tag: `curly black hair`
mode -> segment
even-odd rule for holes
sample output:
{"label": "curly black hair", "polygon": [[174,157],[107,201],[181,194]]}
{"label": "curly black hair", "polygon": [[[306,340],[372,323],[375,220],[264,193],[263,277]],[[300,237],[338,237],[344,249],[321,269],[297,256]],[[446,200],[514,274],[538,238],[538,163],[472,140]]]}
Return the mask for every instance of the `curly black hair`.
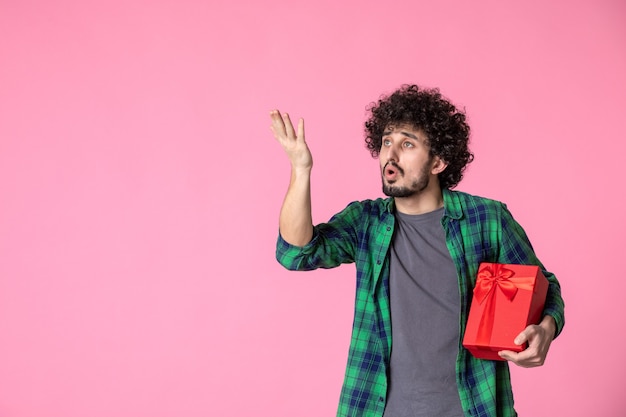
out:
{"label": "curly black hair", "polygon": [[440,157],[448,164],[445,170],[438,175],[440,187],[449,189],[453,188],[461,181],[465,168],[474,158],[468,147],[470,128],[466,121],[465,113],[459,110],[449,101],[440,94],[439,89],[429,89],[421,88],[416,85],[402,85],[400,89],[387,96],[383,96],[376,102],[371,103],[367,109],[371,114],[370,118],[365,122],[366,145],[373,157],[377,158],[380,152],[383,133],[387,126],[391,124],[408,124],[423,131],[427,137],[431,155]]}

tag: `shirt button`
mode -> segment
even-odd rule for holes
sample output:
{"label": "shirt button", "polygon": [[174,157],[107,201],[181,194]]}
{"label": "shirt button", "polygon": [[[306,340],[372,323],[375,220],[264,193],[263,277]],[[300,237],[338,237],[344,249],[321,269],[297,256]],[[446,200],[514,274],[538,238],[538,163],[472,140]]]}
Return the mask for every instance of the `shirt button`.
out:
{"label": "shirt button", "polygon": [[377,260],[377,264],[380,265],[381,263],[381,261],[379,260]]}
{"label": "shirt button", "polygon": [[379,397],[379,402],[384,402],[384,397]]}
{"label": "shirt button", "polygon": [[391,229],[391,227],[387,227],[387,231],[390,231]]}

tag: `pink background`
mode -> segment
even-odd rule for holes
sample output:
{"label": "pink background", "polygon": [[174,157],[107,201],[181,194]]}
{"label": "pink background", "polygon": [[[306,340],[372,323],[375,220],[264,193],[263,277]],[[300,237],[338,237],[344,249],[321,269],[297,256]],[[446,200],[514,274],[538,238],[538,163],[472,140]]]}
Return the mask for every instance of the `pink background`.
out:
{"label": "pink background", "polygon": [[363,147],[362,127],[367,103],[407,82],[438,87],[456,103],[468,109],[476,158],[459,189],[504,201],[526,229],[542,261],[561,278],[568,322],[542,369],[512,369],[518,410],[522,416],[624,416],[626,411],[623,383],[626,318],[623,241],[626,228],[623,218],[624,114],[626,107],[626,5],[619,0],[488,2],[446,1],[179,1],[169,0],[57,1],[0,0],[0,417],[209,416],[329,416],[335,413],[348,347],[354,288],[354,266],[309,273],[287,273],[273,260],[278,212],[289,176],[288,162],[269,131],[269,110],[276,107],[306,118],[308,139],[315,158],[313,193],[315,221],[323,221],[353,200],[381,196],[378,166]]}

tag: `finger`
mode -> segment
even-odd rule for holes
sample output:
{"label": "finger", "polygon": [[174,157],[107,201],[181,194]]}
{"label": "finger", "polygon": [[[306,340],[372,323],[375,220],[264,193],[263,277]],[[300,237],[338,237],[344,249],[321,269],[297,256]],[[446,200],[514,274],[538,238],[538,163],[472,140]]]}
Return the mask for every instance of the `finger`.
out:
{"label": "finger", "polygon": [[271,111],[270,112],[270,116],[272,123],[271,128],[275,135],[279,134],[283,134],[285,131],[285,127],[283,119],[280,112],[277,110],[273,110]]}
{"label": "finger", "polygon": [[522,345],[528,341],[528,336],[526,332],[522,332],[514,339],[514,343],[517,345]]}
{"label": "finger", "polygon": [[296,138],[295,133],[292,122],[291,121],[289,116],[286,112],[283,116],[284,126],[285,124],[285,130],[289,138]]}
{"label": "finger", "polygon": [[537,332],[535,325],[531,325],[527,327],[515,337],[514,342],[517,345],[522,345],[530,340]]}
{"label": "finger", "polygon": [[535,364],[527,351],[517,352],[506,350],[498,351],[498,355],[502,358],[515,364],[520,367],[529,368],[538,365]]}
{"label": "finger", "polygon": [[527,368],[533,367],[540,366],[544,363],[545,359],[545,354],[542,354],[535,346],[530,346],[524,350],[520,352],[516,352],[507,350],[500,351],[498,352],[499,356],[514,363],[519,366]]}
{"label": "finger", "polygon": [[513,351],[507,350],[503,350],[498,352],[498,355],[502,358],[509,361],[516,362],[518,358],[519,354],[519,353]]}
{"label": "finger", "polygon": [[300,118],[298,124],[298,133],[297,137],[300,139],[304,140],[304,119],[302,118]]}

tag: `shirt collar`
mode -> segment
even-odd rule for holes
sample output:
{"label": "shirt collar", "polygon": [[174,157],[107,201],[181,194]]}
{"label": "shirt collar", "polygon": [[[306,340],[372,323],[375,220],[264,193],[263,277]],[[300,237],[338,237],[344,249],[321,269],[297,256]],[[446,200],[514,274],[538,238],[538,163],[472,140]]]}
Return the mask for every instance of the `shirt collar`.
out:
{"label": "shirt collar", "polygon": [[446,216],[455,219],[459,219],[462,217],[462,213],[461,206],[458,195],[454,192],[448,189],[443,189],[442,191],[444,202],[444,216]]}
{"label": "shirt collar", "polygon": [[387,198],[383,200],[384,202],[385,208],[388,213],[393,214],[395,210],[395,202],[393,198]]}
{"label": "shirt collar", "polygon": [[[444,216],[450,217],[456,219],[460,219],[462,216],[462,212],[458,196],[456,193],[448,189],[443,189],[442,191],[444,202]],[[393,198],[388,198],[383,201],[386,207],[386,211],[393,214],[395,210],[395,202]]]}

